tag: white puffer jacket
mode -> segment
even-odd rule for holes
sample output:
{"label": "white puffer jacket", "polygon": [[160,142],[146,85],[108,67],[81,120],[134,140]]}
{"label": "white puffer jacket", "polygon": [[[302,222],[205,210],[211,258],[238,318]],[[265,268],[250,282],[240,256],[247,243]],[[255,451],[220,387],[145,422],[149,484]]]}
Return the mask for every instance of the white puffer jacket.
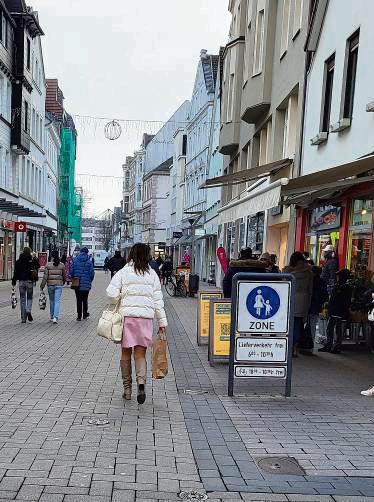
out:
{"label": "white puffer jacket", "polygon": [[143,275],[136,273],[132,264],[130,263],[116,273],[106,291],[108,297],[112,299],[117,299],[121,296],[122,298],[120,311],[123,317],[136,317],[153,319],[156,315],[160,328],[168,325],[164,308],[164,304],[160,281],[155,271],[151,269]]}

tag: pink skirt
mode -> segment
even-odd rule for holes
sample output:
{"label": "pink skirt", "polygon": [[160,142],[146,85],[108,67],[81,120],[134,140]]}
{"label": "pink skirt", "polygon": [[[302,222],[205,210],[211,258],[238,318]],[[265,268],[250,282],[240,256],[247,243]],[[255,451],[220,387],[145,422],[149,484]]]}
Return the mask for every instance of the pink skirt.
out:
{"label": "pink skirt", "polygon": [[131,348],[137,346],[148,347],[152,346],[153,328],[153,319],[130,317],[125,317],[123,327],[122,348]]}

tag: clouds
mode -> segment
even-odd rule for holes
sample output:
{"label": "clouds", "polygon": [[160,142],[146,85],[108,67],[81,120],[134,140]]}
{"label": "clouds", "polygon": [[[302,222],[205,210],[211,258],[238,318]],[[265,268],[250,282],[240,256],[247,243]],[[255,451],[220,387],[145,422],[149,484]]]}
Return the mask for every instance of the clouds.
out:
{"label": "clouds", "polygon": [[[33,0],[33,6],[38,11],[41,25],[46,34],[43,45],[46,75],[50,78],[58,78],[66,99],[65,103],[69,113],[76,114],[150,120],[166,120],[185,99],[190,99],[198,60],[201,48],[205,48],[214,53],[226,42],[230,19],[227,10],[227,0],[114,0],[107,2],[96,0]],[[121,167],[126,155],[131,155],[141,141],[141,131],[125,135],[115,142],[106,141],[101,126],[91,130],[79,131],[77,168],[79,172],[121,176]],[[120,194],[101,194],[99,188],[94,200],[101,209],[117,205]]]}

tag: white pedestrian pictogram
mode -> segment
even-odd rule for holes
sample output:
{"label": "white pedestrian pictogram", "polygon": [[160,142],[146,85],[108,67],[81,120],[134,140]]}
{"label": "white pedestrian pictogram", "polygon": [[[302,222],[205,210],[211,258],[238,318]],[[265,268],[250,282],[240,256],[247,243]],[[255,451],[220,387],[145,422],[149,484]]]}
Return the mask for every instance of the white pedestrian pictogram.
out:
{"label": "white pedestrian pictogram", "polygon": [[259,289],[258,291],[257,289],[257,294],[255,298],[255,302],[254,307],[256,310],[257,315],[259,316],[261,315],[261,311],[265,306],[265,301],[262,295],[262,291]]}

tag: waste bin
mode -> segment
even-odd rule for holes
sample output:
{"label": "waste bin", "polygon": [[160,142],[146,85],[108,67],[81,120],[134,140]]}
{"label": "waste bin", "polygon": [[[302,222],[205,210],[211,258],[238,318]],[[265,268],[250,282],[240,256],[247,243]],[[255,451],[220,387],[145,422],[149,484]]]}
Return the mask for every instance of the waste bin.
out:
{"label": "waste bin", "polygon": [[199,288],[199,275],[195,274],[189,276],[189,296],[192,297],[198,292]]}

